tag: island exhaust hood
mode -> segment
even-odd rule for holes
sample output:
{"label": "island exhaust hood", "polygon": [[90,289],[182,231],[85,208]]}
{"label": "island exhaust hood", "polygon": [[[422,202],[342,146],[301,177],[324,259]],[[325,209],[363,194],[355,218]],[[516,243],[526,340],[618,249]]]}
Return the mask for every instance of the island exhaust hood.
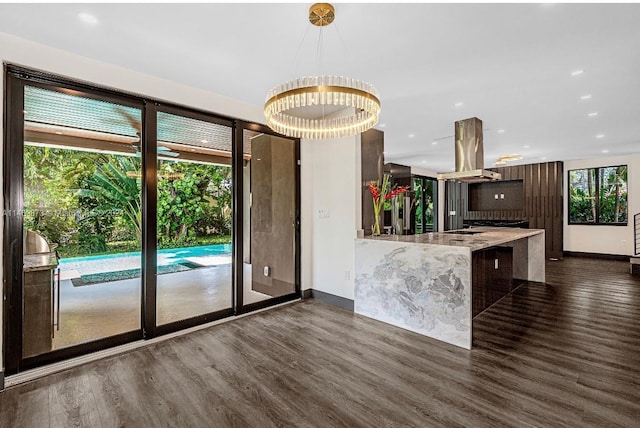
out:
{"label": "island exhaust hood", "polygon": [[482,121],[475,117],[455,122],[455,172],[449,173],[441,173],[437,175],[438,180],[454,180],[467,183],[497,180],[501,180],[501,174],[484,169],[483,138]]}

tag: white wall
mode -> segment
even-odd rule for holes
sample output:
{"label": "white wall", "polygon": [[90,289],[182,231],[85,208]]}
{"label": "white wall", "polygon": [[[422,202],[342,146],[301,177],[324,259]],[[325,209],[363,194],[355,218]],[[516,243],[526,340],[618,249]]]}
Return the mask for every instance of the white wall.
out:
{"label": "white wall", "polygon": [[303,248],[302,255],[302,288],[317,290],[349,299],[354,299],[354,247],[357,228],[361,228],[361,200],[360,135],[350,137],[321,140],[303,140],[301,144],[301,224]]}
{"label": "white wall", "polygon": [[[600,158],[569,161],[564,161],[564,200],[563,204],[564,226],[564,251],[620,255],[633,255],[634,251],[633,244],[633,215],[640,212],[640,153],[634,155],[619,157],[604,157]],[[612,166],[628,164],[628,195],[629,205],[628,209],[629,221],[628,226],[602,226],[568,225],[568,171],[574,169]]]}
{"label": "white wall", "polygon": [[[100,62],[77,55],[35,43],[0,32],[0,61],[23,66],[65,76],[74,79],[88,82],[124,91],[148,96],[156,99],[169,101],[173,103],[192,107],[215,113],[264,124],[263,108],[244,103],[210,92],[180,84],[156,77]],[[0,304],[0,332],[2,332],[2,307]],[[4,81],[0,78],[0,93],[4,92]],[[0,257],[0,275],[2,275],[3,253]],[[0,122],[0,134],[4,136],[3,124]],[[1,117],[4,103],[0,103],[0,117]],[[309,241],[303,241],[303,254],[306,250],[305,245]],[[0,241],[3,237],[1,224],[0,226]],[[0,334],[0,349],[2,349],[2,334]],[[4,369],[3,357],[0,366]],[[0,170],[0,181],[3,176]]]}

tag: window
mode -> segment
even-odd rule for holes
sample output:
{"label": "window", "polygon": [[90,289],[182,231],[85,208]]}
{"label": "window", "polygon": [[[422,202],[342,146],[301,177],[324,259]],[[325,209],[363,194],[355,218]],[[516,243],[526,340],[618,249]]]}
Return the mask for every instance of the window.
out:
{"label": "window", "polygon": [[628,216],[627,165],[569,170],[569,224],[589,224],[626,225]]}

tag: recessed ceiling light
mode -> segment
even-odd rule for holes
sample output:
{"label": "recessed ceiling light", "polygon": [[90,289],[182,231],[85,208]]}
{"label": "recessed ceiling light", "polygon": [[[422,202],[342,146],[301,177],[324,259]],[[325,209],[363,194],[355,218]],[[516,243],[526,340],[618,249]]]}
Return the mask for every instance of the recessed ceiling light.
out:
{"label": "recessed ceiling light", "polygon": [[590,117],[593,117],[598,116],[598,112],[590,112],[592,113],[588,113],[589,118]]}
{"label": "recessed ceiling light", "polygon": [[497,132],[498,133],[500,134],[505,133],[505,130],[503,129],[498,129]]}
{"label": "recessed ceiling light", "polygon": [[412,133],[408,135],[408,138],[414,138],[415,136],[416,135]]}
{"label": "recessed ceiling light", "polygon": [[426,164],[428,162],[426,160],[422,160],[421,162],[422,164]]}
{"label": "recessed ceiling light", "polygon": [[386,124],[384,123],[380,124],[379,123],[379,127],[383,128],[386,127]]}
{"label": "recessed ceiling light", "polygon": [[62,135],[62,132],[58,131],[56,131],[55,134],[60,135]]}
{"label": "recessed ceiling light", "polygon": [[584,70],[576,70],[572,72],[571,71],[571,76],[573,77],[578,76],[584,73]]}
{"label": "recessed ceiling light", "polygon": [[463,106],[463,102],[457,102],[453,105],[456,107],[460,107]]}
{"label": "recessed ceiling light", "polygon": [[540,157],[541,160],[545,160],[548,158],[546,157]]}
{"label": "recessed ceiling light", "polygon": [[604,149],[600,152],[603,153],[607,153],[610,151],[608,149]]}
{"label": "recessed ceiling light", "polygon": [[204,139],[200,140],[201,143],[205,143],[205,144],[209,142],[208,140]]}
{"label": "recessed ceiling light", "polygon": [[528,149],[530,148],[530,145],[523,145],[523,148]]}
{"label": "recessed ceiling light", "polygon": [[598,134],[594,137],[600,139],[601,139],[605,137],[605,135],[603,134]]}
{"label": "recessed ceiling light", "polygon": [[432,145],[436,145],[439,143],[437,141],[433,141],[432,144]]}
{"label": "recessed ceiling light", "polygon": [[85,12],[82,12],[78,14],[78,18],[82,21],[88,24],[94,25],[98,23],[98,19],[93,15]]}
{"label": "recessed ceiling light", "polygon": [[592,96],[591,94],[587,94],[580,97],[581,100],[586,100],[591,98]]}

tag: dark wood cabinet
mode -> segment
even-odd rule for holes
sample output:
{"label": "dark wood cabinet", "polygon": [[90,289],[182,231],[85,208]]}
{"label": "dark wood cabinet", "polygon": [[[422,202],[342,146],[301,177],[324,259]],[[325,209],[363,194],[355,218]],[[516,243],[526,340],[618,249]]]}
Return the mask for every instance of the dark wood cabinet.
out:
{"label": "dark wood cabinet", "polygon": [[[563,255],[563,161],[493,168],[491,170],[501,173],[503,180],[493,183],[498,184],[505,181],[522,181],[522,209],[507,209],[503,206],[497,206],[493,209],[474,210],[478,205],[469,206],[470,192],[474,185],[447,181],[445,188],[446,193],[445,197],[447,204],[445,215],[445,230],[462,228],[464,220],[473,221],[502,221],[513,222],[522,220],[529,222],[529,228],[536,229],[544,229],[546,242],[545,249],[546,257],[560,259]],[[456,211],[455,217],[447,215],[452,211]]]}
{"label": "dark wood cabinet", "polygon": [[513,249],[509,247],[493,247],[483,250],[476,251],[472,253],[472,317],[474,317],[492,305],[513,290],[514,286],[513,275]]}
{"label": "dark wood cabinet", "polygon": [[467,186],[457,182],[449,180],[445,181],[445,197],[446,203],[444,215],[444,230],[453,230],[463,228],[464,218],[465,213],[467,210],[463,207],[466,207],[468,199],[467,194],[468,196]]}

